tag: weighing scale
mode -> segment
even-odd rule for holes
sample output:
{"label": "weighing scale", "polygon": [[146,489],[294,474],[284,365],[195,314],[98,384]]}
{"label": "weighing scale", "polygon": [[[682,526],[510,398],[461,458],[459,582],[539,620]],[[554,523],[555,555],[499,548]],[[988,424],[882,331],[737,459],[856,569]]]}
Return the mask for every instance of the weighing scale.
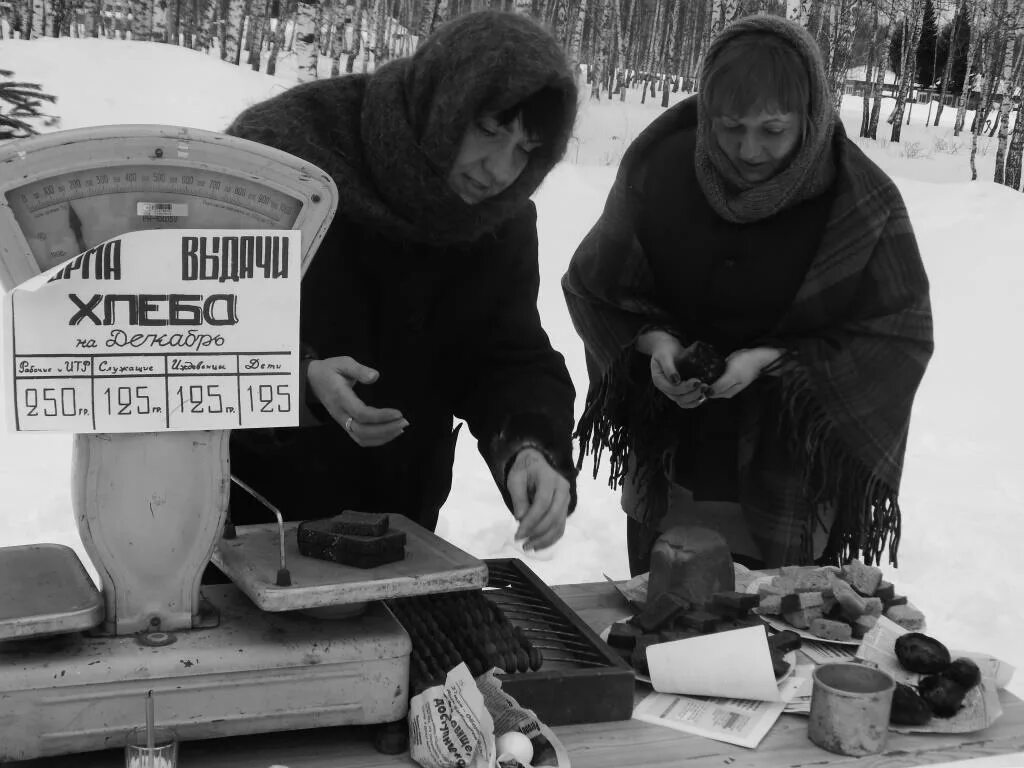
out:
{"label": "weighing scale", "polygon": [[[99,592],[74,551],[64,546],[42,543],[0,549],[0,762],[123,746],[131,730],[144,725],[144,697],[153,691],[156,722],[184,740],[313,727],[395,722],[407,713],[410,640],[381,601],[386,598],[484,587],[487,566],[398,514],[391,523],[407,532],[407,559],[366,571],[300,556],[293,523],[284,523],[268,504],[267,525],[225,526],[230,479],[227,430],[124,434],[75,434],[73,444],[72,505],[83,544],[101,579]],[[289,154],[228,135],[171,126],[125,125],[63,131],[0,146],[0,282],[5,290],[110,238],[146,228],[288,229],[301,231],[304,269],[325,233],[337,206],[337,190],[329,175]],[[235,583],[200,588],[201,574],[211,558]]]}

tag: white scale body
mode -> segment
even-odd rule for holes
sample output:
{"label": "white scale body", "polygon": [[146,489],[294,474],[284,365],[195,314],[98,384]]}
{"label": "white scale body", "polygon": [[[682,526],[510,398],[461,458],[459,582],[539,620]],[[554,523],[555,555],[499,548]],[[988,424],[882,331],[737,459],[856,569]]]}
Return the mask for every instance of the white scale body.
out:
{"label": "white scale body", "polygon": [[[241,526],[235,539],[222,539],[230,484],[228,430],[74,436],[70,499],[83,545],[102,582],[98,591],[72,549],[47,542],[0,549],[0,762],[124,746],[130,730],[144,725],[144,696],[153,690],[156,724],[186,740],[325,726],[388,723],[407,713],[410,640],[380,599],[483,587],[487,577],[486,565],[397,514],[391,524],[408,532],[406,560],[366,571],[299,556],[293,523]],[[338,205],[337,191],[328,174],[285,153],[226,135],[178,127],[130,125],[64,131],[0,147],[0,284],[5,290],[109,238],[131,231],[159,228],[300,229],[306,268]],[[235,583],[200,588],[201,572],[211,558]],[[275,583],[282,549],[293,580],[288,587]],[[158,498],[160,515],[149,512]]]}

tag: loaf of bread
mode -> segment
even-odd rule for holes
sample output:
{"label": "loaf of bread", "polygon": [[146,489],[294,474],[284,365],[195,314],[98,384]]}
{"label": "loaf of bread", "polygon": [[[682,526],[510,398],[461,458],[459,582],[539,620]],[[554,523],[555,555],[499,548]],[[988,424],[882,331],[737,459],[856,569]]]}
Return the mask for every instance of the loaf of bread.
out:
{"label": "loaf of bread", "polygon": [[332,518],[332,530],[337,533],[361,536],[380,536],[389,530],[389,518],[387,514],[377,513],[370,513],[351,510],[344,510],[338,515]]}
{"label": "loaf of bread", "polygon": [[822,618],[818,618],[810,622],[809,630],[812,634],[825,640],[838,641],[848,641],[852,639],[852,627],[846,622],[833,620]]}
{"label": "loaf of bread", "polygon": [[705,528],[690,526],[677,526],[661,534],[652,548],[647,598],[649,603],[663,593],[671,593],[696,606],[708,605],[715,593],[735,591],[735,576],[730,550],[724,538],[718,532]]}
{"label": "loaf of bread", "polygon": [[386,530],[382,535],[366,536],[338,532],[337,516],[325,519],[305,521],[299,524],[297,534],[299,553],[306,556],[360,568],[370,568],[404,559],[405,553],[406,534],[399,530]]}

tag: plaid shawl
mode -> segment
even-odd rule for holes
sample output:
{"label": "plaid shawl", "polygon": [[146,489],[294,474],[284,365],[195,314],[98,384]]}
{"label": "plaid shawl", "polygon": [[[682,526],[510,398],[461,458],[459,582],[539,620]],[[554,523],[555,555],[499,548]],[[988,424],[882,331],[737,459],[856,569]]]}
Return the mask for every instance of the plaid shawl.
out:
{"label": "plaid shawl", "polygon": [[[758,343],[786,350],[779,377],[763,377],[739,395],[738,492],[747,523],[769,567],[812,560],[812,534],[825,506],[836,514],[824,558],[834,563],[856,557],[878,563],[887,546],[891,563],[896,565],[901,523],[898,495],[912,403],[933,348],[928,282],[905,206],[895,184],[850,141],[837,117],[833,145],[837,170],[835,195],[825,232],[792,304],[776,327]],[[603,450],[610,452],[610,487],[620,487],[628,469],[635,470],[644,498],[645,519],[653,523],[664,513],[667,494],[666,457],[681,438],[685,440],[687,411],[678,408],[653,387],[645,357],[634,351],[636,336],[653,326],[670,327],[686,342],[687,336],[675,319],[685,314],[658,305],[656,281],[635,232],[645,158],[664,136],[696,124],[694,105],[684,102],[665,112],[633,142],[623,159],[601,217],[578,248],[562,281],[570,315],[585,345],[590,383],[587,403],[576,432],[581,448],[579,463],[591,452],[596,478]]]}

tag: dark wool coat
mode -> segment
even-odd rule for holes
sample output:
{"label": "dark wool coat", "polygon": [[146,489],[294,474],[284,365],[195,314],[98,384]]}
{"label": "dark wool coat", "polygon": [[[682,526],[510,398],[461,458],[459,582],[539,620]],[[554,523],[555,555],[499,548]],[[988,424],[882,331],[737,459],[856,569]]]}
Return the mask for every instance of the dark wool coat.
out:
{"label": "dark wool coat", "polygon": [[[836,559],[860,556],[869,562],[879,560],[887,544],[894,563],[900,530],[899,487],[913,398],[933,349],[928,283],[903,201],[892,181],[849,140],[837,120],[832,144],[836,173],[823,230],[792,297],[760,338],[733,338],[732,343],[783,348],[786,359],[779,378],[762,378],[736,398],[738,438],[735,451],[739,499],[750,530],[769,567],[808,561],[819,503],[831,505],[837,514],[826,556]],[[664,286],[678,275],[645,251],[638,227],[646,203],[639,194],[652,160],[667,141],[697,125],[696,101],[692,98],[667,111],[634,141],[623,160],[601,218],[580,245],[562,282],[571,317],[585,344],[591,381],[587,405],[578,429],[583,450],[593,453],[596,473],[602,451],[610,451],[612,487],[620,485],[631,461],[638,466],[638,479],[645,488],[645,510],[651,522],[663,514],[667,489],[664,459],[693,433],[694,412],[680,409],[653,388],[647,364],[637,365],[636,337],[651,325],[670,328],[687,344],[705,331],[693,324],[683,286]],[[678,242],[677,259],[692,258],[685,233]],[[693,209],[671,214],[685,225]]]}
{"label": "dark wool coat", "polygon": [[[232,435],[232,471],[294,520],[321,517],[349,509],[403,514],[432,529],[451,486],[457,430],[453,431],[453,416],[466,420],[507,504],[505,477],[510,461],[525,444],[537,447],[572,484],[571,510],[575,503],[575,474],[571,454],[574,390],[562,356],[553,350],[541,326],[536,304],[539,280],[535,208],[528,198],[564,152],[576,109],[576,89],[558,44],[534,22],[514,14],[483,12],[464,16],[439,28],[411,58],[392,61],[371,75],[353,75],[300,85],[243,112],[227,132],[287,151],[331,173],[340,193],[339,209],[302,282],[301,341],[306,354],[322,359],[347,355],[381,373],[373,385],[356,385],[356,394],[370,406],[398,408],[410,424],[402,435],[382,447],[362,448],[315,401],[309,410],[314,421],[293,429],[235,431]],[[556,130],[540,148],[531,152],[525,170],[507,190],[478,204],[468,205],[450,189],[446,178],[467,126],[486,112],[511,108],[543,87],[557,92]],[[236,486],[230,502],[233,522],[267,522],[270,516]]]}
{"label": "dark wool coat", "polygon": [[[292,519],[319,517],[347,508],[405,514],[431,529],[450,490],[457,432],[453,430],[453,415],[465,420],[477,439],[480,450],[504,490],[503,468],[516,444],[526,439],[545,445],[563,473],[574,481],[569,441],[573,425],[574,390],[561,355],[553,351],[540,324],[536,304],[539,281],[534,208],[531,203],[495,233],[469,245],[441,247],[401,242],[337,216],[302,282],[301,340],[321,358],[348,355],[382,373],[372,386],[357,385],[356,393],[371,406],[398,408],[411,424],[400,437],[382,447],[360,448],[337,423],[314,405],[320,423],[293,429],[235,431],[232,435],[232,471],[262,493]],[[234,523],[266,521],[267,514],[256,509],[248,518],[246,497],[236,488],[231,499]]]}

